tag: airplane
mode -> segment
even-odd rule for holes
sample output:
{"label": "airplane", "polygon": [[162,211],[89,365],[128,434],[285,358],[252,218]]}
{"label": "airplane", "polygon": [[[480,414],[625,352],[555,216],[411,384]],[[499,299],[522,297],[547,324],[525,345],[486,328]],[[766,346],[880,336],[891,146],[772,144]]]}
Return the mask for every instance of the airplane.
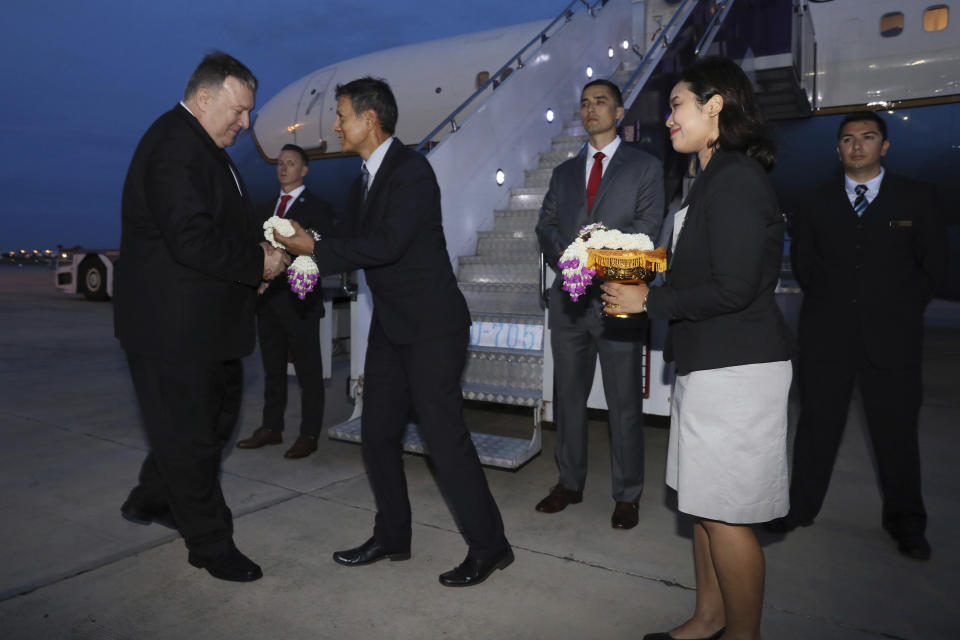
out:
{"label": "airplane", "polygon": [[[348,186],[359,173],[359,157],[342,154],[332,136],[335,86],[366,74],[386,79],[395,90],[399,107],[398,138],[426,153],[441,186],[448,249],[473,318],[470,352],[463,383],[465,399],[531,408],[533,434],[519,438],[473,434],[483,463],[517,469],[539,451],[541,422],[552,418],[553,375],[544,296],[553,274],[542,262],[533,230],[552,167],[577,153],[586,139],[576,114],[580,90],[591,78],[608,77],[622,86],[627,112],[620,124],[623,136],[664,160],[668,194],[681,194],[694,177],[689,161],[672,152],[663,124],[668,94],[680,69],[700,56],[718,53],[737,59],[751,78],[768,116],[776,124],[780,153],[772,178],[784,213],[789,216],[809,189],[840,169],[834,155],[836,127],[845,113],[868,109],[882,112],[893,144],[885,163],[891,170],[936,183],[951,219],[951,256],[960,256],[960,186],[955,178],[960,139],[960,0],[641,0],[576,0],[558,4],[558,14],[550,19],[380,51],[318,68],[279,92],[258,109],[252,129],[230,150],[256,200],[274,199],[277,183],[272,165],[284,143],[303,145],[312,159],[306,185],[339,208],[344,206]],[[349,333],[351,341],[351,393],[357,409],[348,422],[330,429],[331,437],[358,441],[366,335],[371,315],[370,297],[361,272],[348,302],[339,301],[325,322],[349,325],[349,330],[326,327],[326,337]],[[665,327],[653,325],[646,357],[645,413],[669,416],[672,377],[660,350]],[[778,297],[785,309],[796,306],[797,292],[786,271]],[[960,300],[960,261],[954,260],[944,295]],[[598,369],[589,407],[606,408]],[[404,443],[408,451],[425,452],[413,424]]]}

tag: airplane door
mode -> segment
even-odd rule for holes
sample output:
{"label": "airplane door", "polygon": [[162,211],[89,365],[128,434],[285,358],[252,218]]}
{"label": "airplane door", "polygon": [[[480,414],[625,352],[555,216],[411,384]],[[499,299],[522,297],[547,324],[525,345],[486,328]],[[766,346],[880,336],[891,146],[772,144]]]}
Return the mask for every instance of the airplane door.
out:
{"label": "airplane door", "polygon": [[316,72],[306,83],[298,105],[296,121],[299,125],[294,133],[296,143],[307,151],[327,152],[328,142],[333,135],[332,130],[335,117],[335,101],[328,100],[328,89],[337,68],[327,68]]}

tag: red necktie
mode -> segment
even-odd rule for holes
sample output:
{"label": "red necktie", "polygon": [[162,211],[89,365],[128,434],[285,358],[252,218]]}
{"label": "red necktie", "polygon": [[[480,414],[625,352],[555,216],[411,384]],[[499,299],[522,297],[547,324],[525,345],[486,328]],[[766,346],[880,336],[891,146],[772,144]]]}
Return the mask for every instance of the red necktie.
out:
{"label": "red necktie", "polygon": [[292,197],[291,195],[281,195],[279,203],[276,210],[275,216],[283,218],[286,210],[287,204]]}
{"label": "red necktie", "polygon": [[602,161],[606,155],[601,152],[597,152],[594,156],[594,163],[589,178],[587,186],[587,195],[588,213],[592,212],[593,203],[599,188],[602,177],[602,169],[603,171]]}

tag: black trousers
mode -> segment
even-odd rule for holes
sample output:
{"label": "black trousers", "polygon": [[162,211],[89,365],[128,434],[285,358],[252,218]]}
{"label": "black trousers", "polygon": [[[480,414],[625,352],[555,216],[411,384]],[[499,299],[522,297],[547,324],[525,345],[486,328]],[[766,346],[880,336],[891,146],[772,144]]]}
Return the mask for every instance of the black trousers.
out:
{"label": "black trousers", "polygon": [[859,383],[868,430],[875,455],[883,501],[882,524],[894,536],[924,533],[927,519],[921,492],[921,478],[918,436],[918,418],[921,401],[921,374],[919,366],[894,369],[881,369],[872,365],[862,351],[842,361],[823,361],[800,357],[801,411],[795,439],[790,496],[790,519],[798,523],[814,519],[821,509],[839,447],[855,382]]}
{"label": "black trousers", "polygon": [[374,535],[378,542],[390,548],[407,548],[411,538],[411,512],[403,466],[402,438],[408,421],[415,418],[426,443],[439,485],[468,544],[470,557],[483,561],[501,552],[507,545],[501,515],[489,488],[475,448],[462,418],[461,374],[466,362],[468,329],[450,335],[433,337],[428,341],[404,345],[392,345],[375,321],[368,342],[365,367],[364,403],[361,426],[362,454],[377,506]]}
{"label": "black trousers", "polygon": [[169,361],[128,354],[128,362],[141,411],[150,450],[142,465],[138,485],[130,496],[148,509],[169,508],[188,549],[202,556],[214,556],[232,548],[233,517],[224,499],[219,480],[222,450],[231,438],[239,415],[243,376],[241,360],[219,362]]}
{"label": "black trousers", "polygon": [[265,376],[264,406],[262,426],[277,430],[284,430],[284,417],[288,396],[288,376],[287,372],[288,354],[292,350],[294,367],[301,390],[301,412],[300,435],[317,438],[322,426],[325,398],[322,361],[319,334],[319,314],[277,313],[268,307],[257,312],[257,330]]}
{"label": "black trousers", "polygon": [[551,330],[551,345],[554,361],[554,379],[555,421],[557,426],[556,457],[560,482],[567,489],[580,491],[584,489],[587,472],[588,413],[587,402],[592,385],[598,354],[607,404],[610,436],[611,491],[614,501],[637,502],[642,495],[644,475],[642,347],[641,332],[633,327],[618,327],[613,320],[595,322],[583,327],[559,327]]}

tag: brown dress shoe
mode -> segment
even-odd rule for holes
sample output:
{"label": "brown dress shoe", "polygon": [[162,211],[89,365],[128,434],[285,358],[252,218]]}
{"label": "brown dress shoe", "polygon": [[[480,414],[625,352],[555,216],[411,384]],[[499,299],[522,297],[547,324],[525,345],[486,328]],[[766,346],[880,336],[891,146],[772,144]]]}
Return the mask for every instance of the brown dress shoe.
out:
{"label": "brown dress shoe", "polygon": [[612,527],[618,529],[630,529],[634,527],[638,524],[638,503],[617,501],[611,520]]}
{"label": "brown dress shoe", "polygon": [[296,459],[308,456],[317,450],[317,438],[306,436],[299,436],[291,447],[285,452],[284,457],[290,459]]}
{"label": "brown dress shoe", "polygon": [[536,505],[535,509],[540,512],[545,513],[555,513],[560,511],[570,504],[574,504],[582,502],[582,491],[578,491],[568,490],[558,483],[551,489],[549,494]]}
{"label": "brown dress shoe", "polygon": [[251,437],[237,442],[236,447],[246,449],[254,449],[259,448],[265,445],[278,444],[282,443],[282,431],[261,427],[253,432]]}

